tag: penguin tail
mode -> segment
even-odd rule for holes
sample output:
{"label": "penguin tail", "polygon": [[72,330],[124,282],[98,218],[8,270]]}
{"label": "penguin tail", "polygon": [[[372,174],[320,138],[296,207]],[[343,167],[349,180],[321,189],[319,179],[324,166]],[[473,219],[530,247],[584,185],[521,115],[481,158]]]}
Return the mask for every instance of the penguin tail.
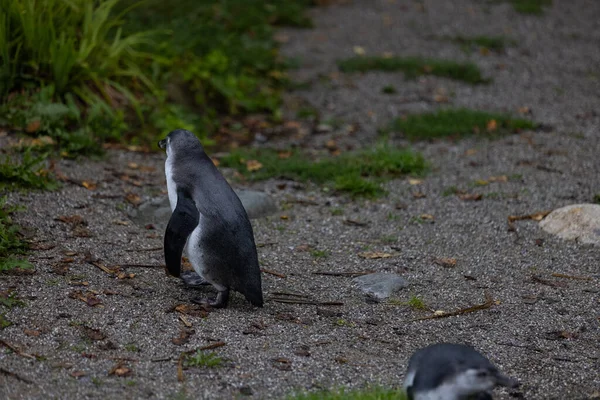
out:
{"label": "penguin tail", "polygon": [[260,287],[256,288],[250,288],[248,289],[243,293],[246,299],[253,305],[257,307],[263,307],[263,302],[264,304],[262,291]]}

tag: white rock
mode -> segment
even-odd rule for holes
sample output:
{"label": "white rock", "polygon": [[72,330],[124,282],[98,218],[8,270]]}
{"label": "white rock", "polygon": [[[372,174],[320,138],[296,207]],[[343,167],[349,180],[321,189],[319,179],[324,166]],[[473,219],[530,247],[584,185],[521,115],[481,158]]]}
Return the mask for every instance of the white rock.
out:
{"label": "white rock", "polygon": [[600,245],[600,205],[594,204],[576,204],[560,208],[553,211],[540,222],[540,227],[547,232],[566,240],[577,240],[579,243]]}

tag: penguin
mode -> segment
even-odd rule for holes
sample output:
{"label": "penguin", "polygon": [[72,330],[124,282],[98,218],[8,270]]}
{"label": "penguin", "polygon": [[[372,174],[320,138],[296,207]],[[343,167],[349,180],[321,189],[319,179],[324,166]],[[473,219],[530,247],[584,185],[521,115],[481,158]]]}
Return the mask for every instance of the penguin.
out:
{"label": "penguin", "polygon": [[404,387],[408,400],[492,400],[492,390],[497,386],[504,386],[513,388],[519,385],[517,381],[500,373],[496,367],[484,356],[470,346],[459,344],[441,343],[428,346],[415,352],[410,359],[404,383]]}
{"label": "penguin", "polygon": [[180,128],[169,133],[166,138],[158,142],[158,146],[166,151],[165,171],[169,201],[172,211],[164,236],[164,251],[167,273],[176,277],[181,276],[181,259],[184,247],[195,272],[218,291],[215,299],[194,299],[193,302],[206,303],[215,308],[223,308],[227,306],[231,289],[241,292],[252,305],[263,307],[263,296],[261,284],[261,275],[252,227],[246,212],[239,198],[205,152],[198,138],[191,132]]}

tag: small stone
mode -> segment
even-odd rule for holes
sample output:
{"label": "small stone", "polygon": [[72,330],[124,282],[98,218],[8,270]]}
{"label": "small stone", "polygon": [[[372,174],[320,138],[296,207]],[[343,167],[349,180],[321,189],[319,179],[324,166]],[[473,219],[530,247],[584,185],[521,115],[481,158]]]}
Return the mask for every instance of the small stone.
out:
{"label": "small stone", "polygon": [[567,240],[577,240],[579,243],[588,244],[600,245],[600,205],[594,204],[576,204],[567,206],[554,210],[539,223],[541,228],[545,231],[558,237]]}
{"label": "small stone", "polygon": [[389,297],[393,293],[400,289],[408,286],[407,281],[403,278],[396,274],[390,273],[375,273],[371,274],[360,276],[353,279],[353,281],[361,291],[362,291],[372,300],[383,300]]}

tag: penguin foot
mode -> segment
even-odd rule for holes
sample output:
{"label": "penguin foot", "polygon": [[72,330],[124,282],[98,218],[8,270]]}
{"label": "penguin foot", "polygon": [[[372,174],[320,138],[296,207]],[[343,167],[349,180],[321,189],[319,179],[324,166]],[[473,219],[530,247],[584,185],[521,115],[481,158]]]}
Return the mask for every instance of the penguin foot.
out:
{"label": "penguin foot", "polygon": [[186,286],[194,287],[197,286],[205,285],[209,285],[210,283],[200,276],[200,275],[193,271],[192,271],[181,272],[180,277]]}
{"label": "penguin foot", "polygon": [[215,299],[199,298],[192,299],[192,302],[199,304],[207,304],[214,308],[224,308],[227,306],[229,298],[229,289],[227,289],[218,292]]}

